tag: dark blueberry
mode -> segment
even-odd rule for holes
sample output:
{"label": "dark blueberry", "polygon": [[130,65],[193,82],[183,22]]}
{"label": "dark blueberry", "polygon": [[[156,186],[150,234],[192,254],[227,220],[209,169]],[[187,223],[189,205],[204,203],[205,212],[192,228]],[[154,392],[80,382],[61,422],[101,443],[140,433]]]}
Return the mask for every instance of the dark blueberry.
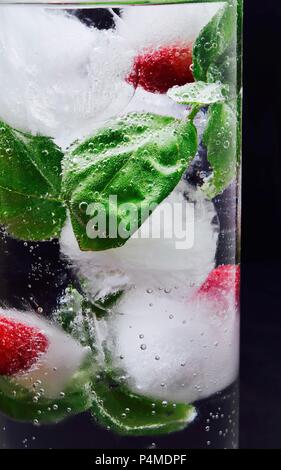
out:
{"label": "dark blueberry", "polygon": [[67,11],[79,18],[79,20],[85,24],[90,27],[94,27],[101,30],[104,29],[115,29],[115,19],[114,15],[112,11],[119,16],[119,9],[113,9],[111,12],[109,9],[99,8],[94,8],[90,9],[85,8],[85,9],[71,10]]}
{"label": "dark blueberry", "polygon": [[198,151],[194,159],[188,168],[185,175],[186,180],[193,186],[202,186],[205,178],[211,174],[211,168],[207,159],[207,151],[205,146],[201,143],[199,143]]}
{"label": "dark blueberry", "polygon": [[237,261],[237,216],[238,198],[236,181],[229,185],[223,193],[215,197],[213,200],[217,213],[219,221],[220,229],[216,257],[216,261],[217,265],[224,264],[235,264]]}

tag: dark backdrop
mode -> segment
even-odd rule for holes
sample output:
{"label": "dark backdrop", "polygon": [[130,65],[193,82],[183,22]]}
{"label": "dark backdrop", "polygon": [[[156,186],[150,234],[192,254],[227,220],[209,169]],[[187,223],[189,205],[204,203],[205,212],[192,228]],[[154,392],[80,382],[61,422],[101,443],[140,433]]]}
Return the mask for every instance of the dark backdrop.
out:
{"label": "dark backdrop", "polygon": [[280,150],[281,122],[280,117],[281,83],[279,70],[281,35],[281,3],[277,0],[245,0],[244,37],[244,137],[243,160],[243,229],[242,242],[243,246],[242,299],[241,389],[241,409],[240,448],[281,448],[281,280],[281,159]]}

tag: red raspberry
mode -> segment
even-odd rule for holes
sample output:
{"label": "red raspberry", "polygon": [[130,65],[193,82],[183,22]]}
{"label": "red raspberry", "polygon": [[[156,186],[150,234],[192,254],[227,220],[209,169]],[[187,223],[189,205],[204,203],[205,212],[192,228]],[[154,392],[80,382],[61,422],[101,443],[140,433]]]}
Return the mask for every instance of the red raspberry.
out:
{"label": "red raspberry", "polygon": [[165,46],[155,50],[150,50],[145,52],[141,55],[137,56],[134,62],[133,69],[129,76],[127,77],[127,81],[133,85],[136,88],[140,86],[149,92],[156,93],[166,93],[168,89],[176,85],[183,85],[190,82],[193,82],[194,80],[191,68],[192,62],[192,45],[172,45],[170,46]]}
{"label": "red raspberry", "polygon": [[18,322],[13,319],[0,316],[0,375],[13,375],[23,371],[27,371],[37,360],[40,354],[46,352],[48,345],[48,340],[37,328]]}
{"label": "red raspberry", "polygon": [[211,300],[215,301],[219,303],[225,303],[227,296],[233,292],[235,299],[235,303],[237,308],[239,306],[240,296],[240,265],[221,265],[215,269],[210,273],[205,281],[199,289],[196,297],[205,297]]}

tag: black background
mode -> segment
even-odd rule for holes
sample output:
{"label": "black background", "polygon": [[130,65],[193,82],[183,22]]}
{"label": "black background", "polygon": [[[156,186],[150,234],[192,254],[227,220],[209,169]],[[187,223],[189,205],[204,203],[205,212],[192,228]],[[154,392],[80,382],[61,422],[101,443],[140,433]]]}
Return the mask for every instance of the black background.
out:
{"label": "black background", "polygon": [[244,113],[243,180],[242,283],[242,329],[241,352],[241,399],[240,448],[281,448],[281,274],[281,175],[280,136],[281,132],[280,107],[281,86],[279,64],[281,37],[281,3],[277,0],[244,0]]}

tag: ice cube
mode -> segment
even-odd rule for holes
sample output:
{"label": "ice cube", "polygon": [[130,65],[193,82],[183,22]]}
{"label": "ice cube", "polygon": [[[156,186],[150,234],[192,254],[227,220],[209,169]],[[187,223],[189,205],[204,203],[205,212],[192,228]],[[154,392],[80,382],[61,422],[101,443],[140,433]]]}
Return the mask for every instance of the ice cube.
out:
{"label": "ice cube", "polygon": [[140,87],[138,87],[135,92],[134,96],[125,110],[125,113],[136,112],[142,113],[147,112],[156,114],[169,116],[181,119],[186,116],[186,106],[179,105],[173,101],[165,94],[161,94],[151,93],[146,91]]}
{"label": "ice cube", "polygon": [[181,42],[190,43],[197,37],[201,29],[209,22],[212,17],[222,6],[225,2],[218,2],[214,3],[193,4],[177,5],[166,5],[135,8],[123,8],[121,18],[116,20],[117,28],[118,33],[124,37],[135,47],[139,50],[146,48],[157,48],[163,45],[168,44]]}
{"label": "ice cube", "polygon": [[[142,88],[138,86],[132,99],[124,111],[125,114],[133,112],[146,113],[153,113],[159,115],[170,116],[179,119],[186,119],[191,109],[191,107],[175,103],[174,101],[165,94],[160,94],[147,92]],[[205,110],[199,110],[194,119],[194,123],[197,129],[198,137],[198,141],[202,140],[202,135],[206,125],[207,119],[207,114]]]}
{"label": "ice cube", "polygon": [[[89,290],[94,299],[101,298],[133,286],[141,286],[147,289],[168,289],[176,287],[180,290],[190,284],[199,286],[214,267],[218,233],[218,227],[214,221],[216,214],[213,203],[206,200],[200,190],[194,190],[183,181],[174,190],[167,199],[162,202],[134,235],[121,247],[99,252],[81,252],[72,230],[70,222],[67,223],[62,232],[60,243],[62,253],[69,258],[70,263],[81,279],[86,279]],[[188,195],[189,202],[194,204],[194,224],[195,230],[193,243],[188,249],[178,249],[175,233],[186,227],[188,222],[185,208],[187,201],[185,191]],[[180,203],[184,209],[180,212],[176,211],[171,215],[175,203]],[[160,236],[157,238],[152,237],[151,226],[155,235]]]}
{"label": "ice cube", "polygon": [[45,336],[48,342],[48,346],[45,352],[39,356],[35,363],[28,371],[19,372],[10,378],[18,384],[34,393],[34,385],[39,380],[40,386],[44,391],[44,398],[54,399],[59,397],[61,392],[65,390],[71,379],[89,354],[89,348],[83,347],[69,335],[55,325],[47,321],[34,313],[22,311],[0,309],[0,315],[3,317],[37,329]]}
{"label": "ice cube", "polygon": [[125,39],[116,34],[115,30],[102,31],[86,26],[76,18],[62,10],[55,10],[37,6],[32,11],[24,6],[10,7],[2,6],[0,12],[0,80],[2,92],[0,94],[0,118],[18,129],[55,137],[60,145],[67,145],[77,138],[92,132],[97,123],[121,113],[133,96],[134,90],[125,80],[130,68],[135,53]]}
{"label": "ice cube", "polygon": [[212,304],[205,301],[198,302],[193,299],[184,299],[173,297],[167,293],[147,292],[137,289],[123,295],[116,306],[116,310],[110,317],[108,321],[108,335],[105,341],[107,349],[113,362],[113,366],[122,376],[126,377],[126,385],[134,392],[148,397],[176,402],[192,403],[201,399],[206,398],[230,385],[236,379],[238,370],[239,328],[239,317],[234,305],[230,305],[227,311],[222,312]]}

